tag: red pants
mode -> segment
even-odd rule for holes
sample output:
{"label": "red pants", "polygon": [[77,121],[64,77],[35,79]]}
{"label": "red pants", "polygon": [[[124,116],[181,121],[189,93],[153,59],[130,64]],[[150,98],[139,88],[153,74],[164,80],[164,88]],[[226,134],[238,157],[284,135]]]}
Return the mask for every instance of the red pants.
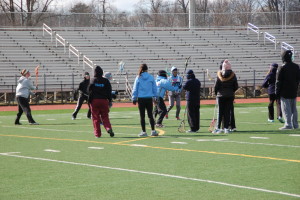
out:
{"label": "red pants", "polygon": [[109,118],[109,101],[106,99],[93,99],[91,103],[91,108],[92,118],[94,130],[94,135],[97,137],[101,137],[101,132],[100,123],[102,122],[105,129],[107,130],[111,129],[111,124]]}

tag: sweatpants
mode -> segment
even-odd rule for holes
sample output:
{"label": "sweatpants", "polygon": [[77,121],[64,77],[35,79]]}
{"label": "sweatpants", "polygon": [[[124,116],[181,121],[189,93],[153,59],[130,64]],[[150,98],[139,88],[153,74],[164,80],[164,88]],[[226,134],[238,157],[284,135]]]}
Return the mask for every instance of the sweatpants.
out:
{"label": "sweatpants", "polygon": [[275,94],[269,94],[269,102],[270,100],[268,107],[268,112],[269,110],[268,115],[270,120],[274,120],[274,103],[276,100],[277,114],[277,120],[280,117],[282,117],[281,105],[279,97],[278,99]]}
{"label": "sweatpants", "polygon": [[29,123],[36,123],[33,118],[32,116],[28,98],[20,97],[16,97],[18,105],[18,111],[17,116],[15,120],[15,124],[19,124],[20,123],[19,121],[24,111],[26,115]]}
{"label": "sweatpants", "polygon": [[[222,120],[224,120],[224,128],[227,129],[229,128],[230,118],[232,118],[231,115],[231,113],[235,114],[232,111],[234,97],[218,97],[217,99],[219,107],[218,117],[217,124],[217,128],[220,129],[221,127]],[[235,124],[234,125],[235,127]]]}
{"label": "sweatpants", "polygon": [[285,98],[281,97],[281,107],[283,115],[285,120],[285,124],[284,127],[297,129],[298,127],[299,129],[298,120],[298,114],[296,104],[297,103],[296,98],[290,99]]}
{"label": "sweatpants", "polygon": [[154,123],[155,123],[154,120],[152,111],[153,109],[153,102],[152,98],[138,98],[138,105],[140,116],[140,122],[142,129],[143,132],[146,132],[145,117],[145,112],[147,109],[147,116],[148,116],[151,128],[151,130],[155,130]]}
{"label": "sweatpants", "polygon": [[176,118],[178,118],[180,113],[181,107],[180,105],[181,101],[180,103],[181,99],[180,94],[178,94],[172,95],[174,94],[168,96],[169,98],[169,106],[167,110],[167,114],[173,107],[174,105],[175,100],[176,102]]}
{"label": "sweatpants", "polygon": [[107,131],[111,129],[112,129],[111,124],[109,118],[109,101],[106,99],[93,99],[90,105],[91,107],[92,119],[94,130],[94,135],[97,137],[101,137],[101,132],[100,123],[102,122],[104,127]]}
{"label": "sweatpants", "polygon": [[155,111],[159,116],[158,121],[157,119],[156,124],[162,124],[162,122],[164,118],[167,113],[167,109],[164,101],[162,97],[159,97],[159,99],[157,103],[157,111]]}
{"label": "sweatpants", "polygon": [[200,106],[199,102],[195,103],[196,102],[187,101],[187,115],[188,121],[191,131],[197,132],[200,128]]}
{"label": "sweatpants", "polygon": [[[72,115],[75,119],[77,116],[77,114],[81,108],[84,101],[88,102],[88,97],[83,95],[79,97],[77,103],[77,105],[74,112],[73,113]],[[91,116],[91,114],[90,105],[88,104],[89,107],[87,115],[87,118],[90,118]]]}

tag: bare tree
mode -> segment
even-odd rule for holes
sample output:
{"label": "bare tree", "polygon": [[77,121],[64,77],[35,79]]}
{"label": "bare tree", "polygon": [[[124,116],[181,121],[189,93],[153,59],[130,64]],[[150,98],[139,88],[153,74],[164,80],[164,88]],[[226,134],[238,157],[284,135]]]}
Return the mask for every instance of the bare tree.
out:
{"label": "bare tree", "polygon": [[70,12],[74,14],[73,15],[76,26],[90,26],[91,24],[91,16],[92,8],[88,5],[84,3],[76,3],[70,10]]}
{"label": "bare tree", "polygon": [[[3,12],[6,13],[6,16],[11,23],[12,25],[16,25],[20,24],[22,25],[33,26],[37,24],[41,19],[44,14],[44,13],[48,11],[50,4],[55,0],[0,0],[0,6]],[[19,14],[21,19],[19,23],[17,21],[17,13]]]}

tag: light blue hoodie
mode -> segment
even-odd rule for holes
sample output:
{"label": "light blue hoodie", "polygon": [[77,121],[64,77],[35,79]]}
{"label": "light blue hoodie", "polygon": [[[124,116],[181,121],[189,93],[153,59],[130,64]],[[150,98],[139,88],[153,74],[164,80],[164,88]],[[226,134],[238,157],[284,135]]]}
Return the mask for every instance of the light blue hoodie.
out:
{"label": "light blue hoodie", "polygon": [[151,75],[147,72],[143,72],[141,75],[136,77],[133,88],[132,95],[132,100],[135,101],[139,98],[149,98],[156,97],[157,93],[157,89],[155,81],[152,75]]}
{"label": "light blue hoodie", "polygon": [[162,97],[162,99],[165,95],[166,90],[171,91],[175,91],[179,89],[178,86],[172,86],[172,84],[166,77],[162,76],[157,76],[156,80],[157,90],[157,95],[158,97]]}

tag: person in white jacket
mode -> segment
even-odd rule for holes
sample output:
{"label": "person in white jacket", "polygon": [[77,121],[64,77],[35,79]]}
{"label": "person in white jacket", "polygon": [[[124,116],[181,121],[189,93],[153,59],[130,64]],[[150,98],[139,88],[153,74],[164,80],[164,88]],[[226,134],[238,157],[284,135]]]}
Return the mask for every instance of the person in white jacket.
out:
{"label": "person in white jacket", "polygon": [[18,81],[18,84],[16,90],[16,98],[18,105],[18,111],[17,116],[15,121],[15,125],[21,125],[20,120],[20,119],[24,111],[26,115],[29,123],[31,125],[38,125],[38,123],[36,123],[31,114],[31,111],[29,103],[29,96],[34,94],[34,93],[30,91],[36,89],[36,88],[29,79],[30,75],[30,74],[29,70],[25,69],[24,68],[21,72],[21,76],[22,75]]}

